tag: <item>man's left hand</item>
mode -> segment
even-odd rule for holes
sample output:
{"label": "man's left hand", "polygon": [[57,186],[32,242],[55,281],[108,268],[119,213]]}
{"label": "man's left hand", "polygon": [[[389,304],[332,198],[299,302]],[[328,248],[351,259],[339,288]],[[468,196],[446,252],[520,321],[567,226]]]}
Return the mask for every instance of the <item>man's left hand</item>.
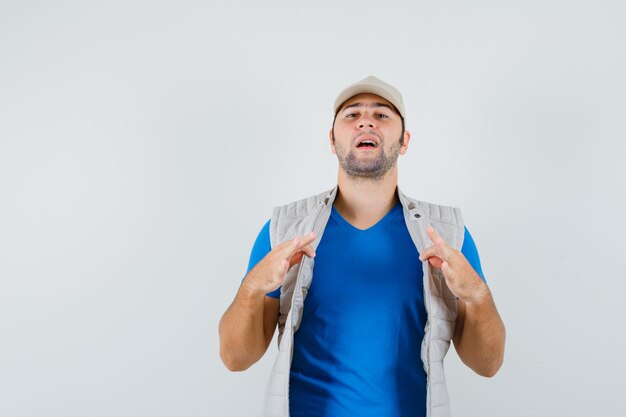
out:
{"label": "man's left hand", "polygon": [[433,244],[422,252],[418,258],[422,261],[428,261],[432,267],[440,269],[443,272],[447,285],[454,295],[467,303],[479,303],[488,295],[489,291],[486,285],[461,252],[449,246],[441,236],[429,225],[427,232]]}

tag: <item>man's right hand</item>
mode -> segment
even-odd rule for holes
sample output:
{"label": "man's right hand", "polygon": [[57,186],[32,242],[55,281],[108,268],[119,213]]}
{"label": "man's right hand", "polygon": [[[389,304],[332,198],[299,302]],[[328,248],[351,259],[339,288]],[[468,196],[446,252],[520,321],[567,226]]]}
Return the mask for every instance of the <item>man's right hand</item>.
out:
{"label": "man's right hand", "polygon": [[219,326],[220,342],[220,356],[228,369],[232,371],[243,371],[259,360],[267,350],[277,326],[279,315],[279,299],[265,296],[268,292],[272,292],[282,285],[288,270],[293,266],[301,261],[305,254],[310,257],[314,257],[315,253],[311,245],[316,235],[312,233],[283,242],[272,249],[245,277],[234,300],[221,318]]}
{"label": "man's right hand", "polygon": [[242,285],[248,290],[254,293],[261,293],[265,294],[273,291],[281,286],[289,269],[294,265],[300,262],[304,254],[312,258],[315,256],[315,251],[310,245],[316,237],[313,231],[310,234],[283,242],[272,249],[247,275]]}

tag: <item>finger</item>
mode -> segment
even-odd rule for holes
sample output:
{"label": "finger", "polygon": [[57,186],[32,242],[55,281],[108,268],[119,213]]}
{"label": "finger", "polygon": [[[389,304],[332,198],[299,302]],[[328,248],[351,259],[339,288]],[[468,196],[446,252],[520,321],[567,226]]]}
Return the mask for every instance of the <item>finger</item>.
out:
{"label": "finger", "polygon": [[438,234],[432,226],[428,226],[427,231],[428,235],[432,242],[436,244],[442,242],[445,244],[445,240]]}
{"label": "finger", "polygon": [[311,233],[302,237],[297,237],[293,239],[291,244],[286,246],[283,252],[284,257],[287,259],[291,258],[295,253],[312,242],[315,238],[314,232]]}
{"label": "finger", "polygon": [[292,266],[297,264],[300,263],[304,254],[303,252],[298,252],[293,256],[292,256],[289,262],[289,268],[293,267]]}
{"label": "finger", "polygon": [[302,237],[300,247],[302,247],[308,245],[314,241],[316,237],[315,233],[314,232],[310,232],[309,234]]}
{"label": "finger", "polygon": [[279,272],[281,276],[284,276],[286,274],[290,267],[291,266],[289,262],[285,259],[284,258],[281,262]]}
{"label": "finger", "polygon": [[454,280],[455,276],[455,274],[453,270],[451,268],[448,262],[443,262],[441,266],[441,268],[444,274],[448,279],[453,280]]}
{"label": "finger", "polygon": [[284,245],[281,249],[279,253],[283,258],[288,260],[294,253],[298,251],[301,241],[300,237],[297,237],[289,241],[286,241],[282,244]]}
{"label": "finger", "polygon": [[437,249],[434,245],[427,248],[421,253],[420,252],[419,258],[422,262],[423,261],[431,257],[432,256],[436,256],[437,254]]}
{"label": "finger", "polygon": [[316,255],[315,251],[311,245],[308,245],[300,249],[300,251],[306,253],[306,255],[312,258]]}
{"label": "finger", "polygon": [[428,261],[431,266],[435,268],[441,269],[442,267],[443,261],[438,257],[434,256],[429,258],[428,257]]}
{"label": "finger", "polygon": [[437,248],[437,252],[438,256],[444,260],[449,261],[452,259],[452,250],[445,240],[436,232],[432,226],[428,226],[427,231],[430,238],[433,242],[436,248]]}

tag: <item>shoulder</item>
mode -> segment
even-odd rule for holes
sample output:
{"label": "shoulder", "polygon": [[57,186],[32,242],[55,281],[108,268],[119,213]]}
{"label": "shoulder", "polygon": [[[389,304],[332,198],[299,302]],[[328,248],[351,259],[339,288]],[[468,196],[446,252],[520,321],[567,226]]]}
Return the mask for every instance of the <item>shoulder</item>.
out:
{"label": "shoulder", "polygon": [[424,235],[424,240],[427,241],[426,232],[426,228],[430,225],[455,249],[459,250],[462,246],[464,238],[464,221],[460,208],[446,205],[432,203],[415,199],[407,196],[399,191],[398,195],[410,218],[406,221],[416,221],[419,226],[420,234]]}
{"label": "shoulder", "polygon": [[421,215],[427,217],[430,221],[448,224],[459,227],[463,227],[463,218],[461,208],[457,207],[434,203],[418,200],[402,194],[400,199],[404,198],[409,210],[414,209]]}
{"label": "shoulder", "polygon": [[326,202],[331,198],[332,198],[336,188],[316,194],[308,197],[293,201],[283,205],[278,206],[273,209],[272,220],[285,218],[286,219],[297,219],[305,217],[313,211],[322,203]]}
{"label": "shoulder", "polygon": [[329,203],[333,200],[336,192],[336,187],[330,190],[280,206],[274,208],[272,214],[269,231],[272,247],[281,242],[297,235],[303,235],[309,232],[315,218],[322,208],[328,207]]}

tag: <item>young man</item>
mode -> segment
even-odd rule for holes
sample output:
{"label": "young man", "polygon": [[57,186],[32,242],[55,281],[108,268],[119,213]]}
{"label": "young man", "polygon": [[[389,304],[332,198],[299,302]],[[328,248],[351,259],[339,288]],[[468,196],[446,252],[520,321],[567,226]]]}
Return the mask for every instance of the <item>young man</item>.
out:
{"label": "young man", "polygon": [[494,376],[503,362],[505,329],[484,279],[476,247],[462,220],[460,209],[421,202],[405,196],[398,188],[397,158],[407,152],[411,134],[404,129],[405,110],[399,90],[372,76],[347,87],[335,100],[335,116],[329,142],[339,161],[338,185],[333,190],[277,208],[260,233],[253,248],[248,271],[233,302],[220,320],[221,359],[231,371],[245,370],[261,358],[279,325],[279,354],[266,391],[265,416],[450,416],[443,364],[451,339],[463,362],[482,376]]}

